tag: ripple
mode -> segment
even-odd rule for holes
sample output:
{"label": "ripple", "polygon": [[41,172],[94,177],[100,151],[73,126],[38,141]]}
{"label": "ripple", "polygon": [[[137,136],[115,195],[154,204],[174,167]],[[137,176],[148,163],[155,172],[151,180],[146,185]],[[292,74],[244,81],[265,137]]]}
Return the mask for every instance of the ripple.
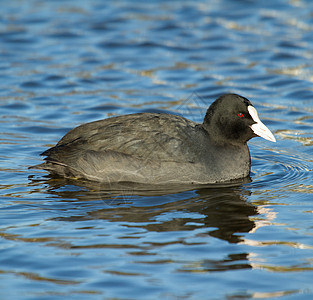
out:
{"label": "ripple", "polygon": [[25,81],[27,82],[23,82],[21,85],[21,87],[26,88],[31,88],[29,89],[37,88],[41,88],[45,86],[40,82],[38,81]]}
{"label": "ripple", "polygon": [[285,190],[292,187],[299,186],[299,182],[305,180],[309,177],[313,167],[313,162],[302,154],[300,155],[284,150],[262,150],[262,154],[253,154],[252,169],[255,173],[253,177],[253,181],[251,184],[255,187],[273,186],[276,185],[280,188]]}

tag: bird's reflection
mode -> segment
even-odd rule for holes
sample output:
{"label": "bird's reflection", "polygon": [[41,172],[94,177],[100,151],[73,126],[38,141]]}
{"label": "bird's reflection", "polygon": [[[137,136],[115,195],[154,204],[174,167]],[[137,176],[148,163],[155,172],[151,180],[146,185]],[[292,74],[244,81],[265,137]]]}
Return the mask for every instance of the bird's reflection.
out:
{"label": "bird's reflection", "polygon": [[[146,234],[153,233],[177,233],[181,232],[185,238],[178,238],[171,243],[183,244],[185,248],[194,244],[187,241],[191,237],[205,244],[209,242],[209,236],[233,244],[240,244],[245,243],[246,234],[257,229],[257,223],[258,207],[249,202],[250,191],[243,183],[216,187],[172,187],[136,189],[127,183],[119,186],[104,187],[103,185],[70,181],[58,178],[51,178],[45,181],[32,179],[31,185],[44,186],[49,196],[58,199],[58,207],[64,203],[61,215],[48,220],[67,222],[78,222],[78,229],[85,220],[103,220],[113,223],[122,224],[128,228],[135,228]],[[197,271],[206,272],[252,268],[249,258],[249,252],[229,252],[225,257],[212,259],[212,257],[188,262],[182,265],[180,272],[193,272]],[[128,254],[136,257],[149,255],[154,248],[159,248],[163,242],[156,240],[148,243],[140,241],[140,236],[132,236],[128,243],[124,244],[105,243],[80,246],[70,241],[66,243],[66,247],[75,248],[79,247],[98,248],[125,247],[125,251],[132,249]],[[125,242],[125,235],[122,229],[120,239]],[[63,239],[58,245],[64,247]]]}
{"label": "bird's reflection", "polygon": [[[102,219],[121,222],[135,223],[146,230],[154,232],[192,230],[196,228],[207,228],[207,235],[233,243],[238,243],[242,241],[242,234],[249,232],[256,226],[252,217],[258,214],[257,207],[246,200],[250,192],[238,184],[191,189],[191,187],[173,186],[168,187],[164,186],[157,189],[153,187],[148,188],[126,183],[115,185],[106,186],[97,183],[83,182],[72,181],[59,178],[51,178],[44,183],[48,184],[48,192],[67,202],[75,200],[77,206],[88,201],[96,201],[93,209],[86,211],[84,215],[60,217],[56,219],[64,221],[75,221],[87,219]],[[175,212],[175,217],[162,218],[165,214]],[[33,184],[37,181],[33,179]]]}

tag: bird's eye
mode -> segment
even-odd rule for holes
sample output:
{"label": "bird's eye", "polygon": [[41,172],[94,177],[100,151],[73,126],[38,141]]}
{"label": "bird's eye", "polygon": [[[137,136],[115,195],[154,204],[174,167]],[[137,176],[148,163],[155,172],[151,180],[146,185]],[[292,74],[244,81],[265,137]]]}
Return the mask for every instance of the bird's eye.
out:
{"label": "bird's eye", "polygon": [[244,114],[242,113],[238,113],[238,117],[242,118],[243,116],[244,118]]}

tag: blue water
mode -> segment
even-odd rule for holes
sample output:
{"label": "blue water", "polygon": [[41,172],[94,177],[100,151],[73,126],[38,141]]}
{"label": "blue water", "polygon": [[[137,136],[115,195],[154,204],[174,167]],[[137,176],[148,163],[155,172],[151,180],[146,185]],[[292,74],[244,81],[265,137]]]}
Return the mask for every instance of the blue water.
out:
{"label": "blue water", "polygon": [[[0,299],[7,299],[227,299],[313,299],[313,284],[312,170],[313,124],[313,2],[309,0],[247,1],[216,0],[212,1],[73,1],[20,0],[1,2],[0,33],[0,116],[1,128],[0,167]],[[250,99],[257,109],[261,118],[277,137],[276,144],[257,138],[249,142],[252,159],[251,181],[234,187],[218,187],[206,189],[139,192],[126,190],[115,192],[100,185],[90,186],[49,177],[45,171],[27,170],[30,166],[41,162],[40,153],[57,142],[68,130],[82,123],[117,115],[149,111],[177,113],[200,123],[206,109],[215,98],[226,92],[238,93]]]}

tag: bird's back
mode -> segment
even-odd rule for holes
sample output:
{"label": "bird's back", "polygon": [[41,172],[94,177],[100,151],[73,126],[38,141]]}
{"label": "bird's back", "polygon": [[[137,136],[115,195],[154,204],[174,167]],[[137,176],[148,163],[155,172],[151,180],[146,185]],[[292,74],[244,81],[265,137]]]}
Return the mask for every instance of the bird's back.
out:
{"label": "bird's back", "polygon": [[81,125],[71,130],[53,147],[42,153],[46,158],[42,168],[69,177],[81,177],[98,181],[129,181],[163,183],[170,181],[187,182],[192,180],[201,181],[205,170],[202,160],[204,151],[208,151],[205,146],[205,142],[207,134],[201,125],[179,116],[167,114],[143,113],[116,117]]}

